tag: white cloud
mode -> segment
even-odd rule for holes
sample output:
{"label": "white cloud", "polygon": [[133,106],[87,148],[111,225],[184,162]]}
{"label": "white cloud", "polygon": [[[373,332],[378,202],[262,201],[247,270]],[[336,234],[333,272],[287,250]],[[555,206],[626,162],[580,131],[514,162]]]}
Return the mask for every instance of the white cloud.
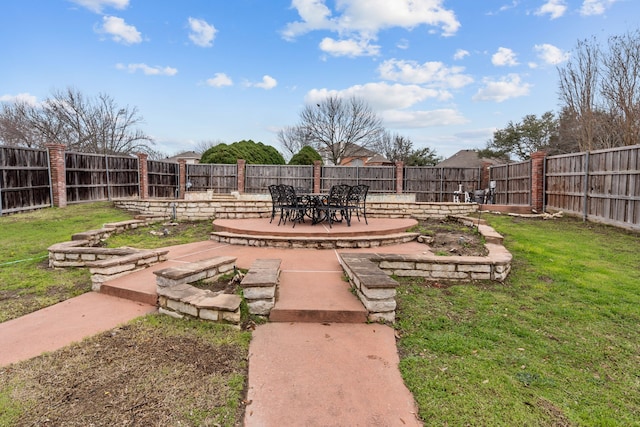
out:
{"label": "white cloud", "polygon": [[380,46],[369,44],[369,40],[360,40],[360,41],[352,39],[337,40],[327,37],[321,41],[319,46],[321,50],[328,53],[333,56],[347,56],[351,57],[364,56],[375,56],[379,54]]}
{"label": "white cloud", "polygon": [[287,24],[281,35],[286,39],[291,40],[302,34],[317,30],[325,30],[335,32],[343,36],[357,33],[359,40],[375,40],[378,32],[384,29],[395,27],[410,29],[423,25],[440,28],[442,36],[453,36],[461,26],[454,12],[443,7],[444,0],[343,0],[336,2],[335,14],[326,4],[326,0],[292,0],[292,7],[297,10],[301,20]]}
{"label": "white cloud", "polygon": [[467,124],[468,120],[458,111],[453,109],[436,109],[438,110],[422,111],[392,110],[383,111],[380,115],[386,126],[397,128],[418,128],[453,125]]}
{"label": "white cloud", "polygon": [[515,74],[510,74],[496,81],[489,79],[484,79],[484,87],[478,90],[478,92],[471,98],[475,101],[489,101],[502,102],[509,99],[528,95],[532,84],[524,83],[522,82],[519,75]]}
{"label": "white cloud", "polygon": [[512,50],[508,48],[500,47],[496,53],[492,57],[492,63],[497,66],[513,66],[518,65],[517,59],[517,55]]}
{"label": "white cloud", "polygon": [[224,73],[216,73],[213,77],[206,80],[207,85],[215,87],[233,86],[233,82],[231,78],[229,77]]}
{"label": "white cloud", "polygon": [[379,74],[383,79],[413,84],[426,84],[438,87],[455,88],[461,88],[473,82],[473,78],[469,75],[463,74],[464,67],[446,67],[443,63],[433,61],[420,64],[414,61],[409,61],[392,59],[383,62],[378,69]]}
{"label": "white cloud", "polygon": [[470,55],[470,52],[466,50],[462,49],[457,49],[453,57],[454,60],[460,60],[464,58],[465,57]]}
{"label": "white cloud", "polygon": [[313,104],[325,99],[329,96],[337,96],[343,98],[357,97],[366,101],[373,109],[378,110],[404,109],[430,98],[438,98],[442,99],[448,97],[448,93],[431,88],[427,88],[417,85],[409,85],[381,83],[369,83],[362,85],[356,85],[343,90],[313,89],[306,94],[305,102]]}
{"label": "white cloud", "polygon": [[96,13],[102,13],[103,9],[107,7],[111,7],[120,10],[127,8],[129,4],[129,0],[68,0],[74,3]]}
{"label": "white cloud", "polygon": [[580,14],[584,16],[596,15],[600,15],[604,13],[606,9],[612,6],[617,0],[584,0],[581,8],[580,9]]}
{"label": "white cloud", "polygon": [[543,60],[547,64],[556,65],[565,61],[569,59],[569,53],[563,51],[557,47],[553,45],[544,43],[546,44],[536,45],[534,46],[534,50],[538,53],[538,57]]}
{"label": "white cloud", "polygon": [[19,103],[17,102],[23,103],[34,106],[38,105],[37,97],[28,93],[20,93],[16,95],[4,95],[0,96],[0,102],[13,103]]}
{"label": "white cloud", "polygon": [[116,69],[128,71],[130,73],[134,73],[138,71],[142,71],[146,75],[159,75],[172,76],[176,75],[178,71],[176,68],[155,66],[156,67],[149,66],[143,63],[131,64],[126,65],[120,63],[116,64]]}
{"label": "white cloud", "polygon": [[141,33],[133,26],[125,23],[124,19],[112,16],[103,16],[103,26],[97,30],[99,32],[109,34],[113,40],[119,43],[127,44],[127,45],[139,43],[142,41]]}
{"label": "white cloud", "polygon": [[548,14],[550,17],[550,19],[556,19],[564,15],[567,9],[567,6],[564,0],[549,0],[539,8],[535,13],[537,15],[544,15]]}
{"label": "white cloud", "polygon": [[277,80],[272,77],[268,75],[264,75],[261,82],[249,84],[251,86],[261,88],[267,90],[273,89],[273,88],[277,86]]}
{"label": "white cloud", "polygon": [[202,47],[211,47],[217,31],[215,27],[204,20],[189,17],[188,20],[189,27],[191,31],[189,34],[189,39],[196,45]]}
{"label": "white cloud", "polygon": [[405,50],[409,48],[410,47],[409,42],[407,39],[401,39],[396,43],[396,47],[400,49]]}

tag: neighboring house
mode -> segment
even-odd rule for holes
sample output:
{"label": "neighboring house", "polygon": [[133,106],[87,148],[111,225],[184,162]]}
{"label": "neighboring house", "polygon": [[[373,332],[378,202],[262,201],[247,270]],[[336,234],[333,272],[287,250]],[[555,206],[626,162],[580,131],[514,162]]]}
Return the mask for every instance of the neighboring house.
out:
{"label": "neighboring house", "polygon": [[198,164],[202,155],[193,151],[187,151],[165,159],[165,161],[172,162],[177,162],[183,158],[187,164]]}
{"label": "neighboring house", "polygon": [[508,159],[486,158],[481,158],[476,150],[461,150],[450,157],[442,161],[435,166],[440,167],[463,168],[489,167],[496,165],[501,165],[509,162]]}
{"label": "neighboring house", "polygon": [[[380,154],[368,149],[355,144],[353,144],[351,150],[341,159],[340,166],[392,166],[395,164]],[[330,163],[329,157],[326,149],[318,151],[323,158],[324,164]]]}

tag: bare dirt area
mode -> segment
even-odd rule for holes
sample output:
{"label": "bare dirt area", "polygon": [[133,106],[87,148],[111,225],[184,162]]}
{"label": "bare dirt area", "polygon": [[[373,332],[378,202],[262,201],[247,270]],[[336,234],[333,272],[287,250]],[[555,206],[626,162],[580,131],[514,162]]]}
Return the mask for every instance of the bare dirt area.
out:
{"label": "bare dirt area", "polygon": [[452,218],[436,219],[422,220],[416,228],[417,232],[421,233],[421,241],[428,245],[434,254],[442,256],[485,256],[489,253],[484,245],[484,240],[482,236],[478,231],[476,227],[470,227],[463,224]]}
{"label": "bare dirt area", "polygon": [[157,315],[152,315],[49,354],[0,369],[1,384],[0,396],[9,394],[16,403],[16,416],[6,425],[25,426],[96,426],[133,425],[233,426],[241,424],[244,407],[242,399],[246,380],[249,333],[222,326]]}

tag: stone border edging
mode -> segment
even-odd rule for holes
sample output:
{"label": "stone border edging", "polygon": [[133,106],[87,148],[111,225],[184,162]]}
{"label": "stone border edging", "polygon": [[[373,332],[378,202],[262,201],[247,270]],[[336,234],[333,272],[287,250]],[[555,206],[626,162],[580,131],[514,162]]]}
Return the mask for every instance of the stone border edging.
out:
{"label": "stone border edging", "polygon": [[477,225],[479,231],[485,238],[485,246],[490,253],[486,256],[438,256],[431,253],[420,254],[350,253],[339,253],[339,261],[357,295],[367,310],[369,321],[395,322],[396,296],[397,282],[389,276],[408,277],[423,277],[430,280],[440,280],[466,282],[477,280],[489,280],[501,282],[505,280],[511,269],[512,254],[502,245],[502,236],[484,222],[466,217],[455,218],[468,225]]}
{"label": "stone border edging", "polygon": [[210,234],[212,241],[234,245],[256,247],[291,248],[328,249],[367,248],[399,244],[409,242],[414,240],[418,237],[418,233],[398,233],[389,235],[347,237],[306,237],[284,236],[269,236],[228,233],[229,232],[214,232]]}
{"label": "stone border edging", "polygon": [[240,307],[242,300],[240,296],[231,294],[217,293],[209,290],[197,288],[189,284],[200,280],[209,281],[216,281],[222,274],[234,270],[236,257],[218,256],[212,258],[183,264],[179,266],[162,269],[154,272],[156,276],[156,287],[159,300],[159,312],[182,319],[185,315],[206,320],[239,325],[241,321],[241,314]]}
{"label": "stone border edging", "polygon": [[136,219],[104,224],[103,228],[74,234],[71,241],[54,244],[48,248],[49,267],[54,268],[81,267],[88,267],[91,274],[92,290],[99,291],[103,282],[140,270],[167,259],[168,250],[141,250],[127,247],[115,248],[104,248],[95,246],[110,236],[127,230],[149,225],[163,219],[156,216],[154,217],[140,217]]}
{"label": "stone border edging", "polygon": [[252,264],[242,281],[241,286],[243,290],[243,295],[247,303],[250,314],[265,316],[269,315],[272,308],[274,307],[281,262],[281,259],[256,259]]}

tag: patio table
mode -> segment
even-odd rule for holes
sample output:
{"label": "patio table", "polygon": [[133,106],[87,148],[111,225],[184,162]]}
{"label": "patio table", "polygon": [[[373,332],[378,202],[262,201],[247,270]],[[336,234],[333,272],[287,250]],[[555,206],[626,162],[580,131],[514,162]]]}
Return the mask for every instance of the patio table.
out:
{"label": "patio table", "polygon": [[304,211],[304,215],[312,220],[312,225],[322,222],[326,220],[326,213],[318,208],[326,203],[328,195],[323,193],[304,193],[299,195],[300,203],[305,207]]}

